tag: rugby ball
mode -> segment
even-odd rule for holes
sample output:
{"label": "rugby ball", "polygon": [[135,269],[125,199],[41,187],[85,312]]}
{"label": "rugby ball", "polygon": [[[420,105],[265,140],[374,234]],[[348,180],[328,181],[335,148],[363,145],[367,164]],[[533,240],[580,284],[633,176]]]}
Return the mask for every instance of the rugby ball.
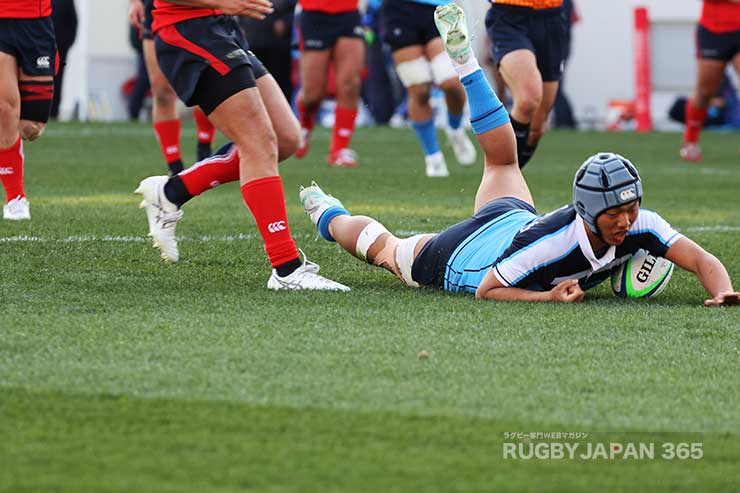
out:
{"label": "rugby ball", "polygon": [[662,293],[671,278],[674,268],[674,263],[664,258],[654,256],[645,250],[640,250],[614,271],[611,279],[613,292],[619,297],[630,298],[652,297]]}

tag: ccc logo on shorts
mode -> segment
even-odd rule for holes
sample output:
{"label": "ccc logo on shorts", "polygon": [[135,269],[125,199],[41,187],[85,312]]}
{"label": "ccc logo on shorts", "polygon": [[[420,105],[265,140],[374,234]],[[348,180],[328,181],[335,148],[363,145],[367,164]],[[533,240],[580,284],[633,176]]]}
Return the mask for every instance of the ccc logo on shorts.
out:
{"label": "ccc logo on shorts", "polygon": [[37,58],[36,62],[37,68],[41,69],[44,68],[49,68],[50,66],[50,57],[48,56],[41,56]]}
{"label": "ccc logo on shorts", "polygon": [[269,224],[268,227],[268,231],[271,233],[276,233],[280,231],[286,230],[287,228],[286,222],[281,220],[281,221],[274,222]]}

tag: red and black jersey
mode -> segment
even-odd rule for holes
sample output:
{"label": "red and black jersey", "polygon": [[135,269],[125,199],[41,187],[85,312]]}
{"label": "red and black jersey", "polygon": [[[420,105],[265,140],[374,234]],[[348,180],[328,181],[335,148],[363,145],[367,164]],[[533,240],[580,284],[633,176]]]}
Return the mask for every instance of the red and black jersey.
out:
{"label": "red and black jersey", "polygon": [[702,12],[699,23],[708,30],[715,33],[724,33],[740,30],[740,3],[729,1],[731,0],[704,0]]}
{"label": "red and black jersey", "polygon": [[19,18],[24,19],[37,18],[41,18],[50,16],[52,12],[51,0],[2,0],[0,3],[0,18]]}
{"label": "red and black jersey", "polygon": [[315,11],[332,14],[350,12],[358,10],[358,0],[299,0],[300,5],[304,11]]}
{"label": "red and black jersey", "polygon": [[164,27],[180,22],[191,19],[210,16],[221,15],[222,11],[215,9],[176,5],[164,0],[154,0],[155,9],[153,13],[153,19],[152,30],[155,32]]}

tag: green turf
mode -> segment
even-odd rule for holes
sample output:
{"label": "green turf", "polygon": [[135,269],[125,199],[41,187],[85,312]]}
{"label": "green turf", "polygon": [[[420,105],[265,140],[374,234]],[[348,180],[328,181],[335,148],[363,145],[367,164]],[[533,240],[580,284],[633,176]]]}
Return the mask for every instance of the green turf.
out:
{"label": "green turf", "polygon": [[[165,171],[155,140],[146,125],[53,125],[42,139],[26,146],[27,186],[34,220],[24,223],[0,222],[0,492],[207,491],[738,491],[740,451],[740,310],[702,308],[706,294],[694,276],[677,271],[667,290],[656,299],[629,302],[615,299],[606,285],[591,291],[581,305],[476,302],[472,297],[403,288],[389,273],[366,266],[316,236],[297,199],[297,186],[314,179],[355,213],[373,215],[400,234],[439,230],[470,215],[482,165],[460,169],[449,154],[450,179],[426,179],[417,142],[409,130],[359,129],[354,140],[363,164],[357,170],[329,169],[324,163],[329,134],[319,130],[308,158],[282,165],[291,227],[299,244],[327,275],[354,288],[351,293],[272,293],[265,289],[269,268],[260,240],[234,183],[192,200],[179,227],[182,261],[176,265],[164,265],[145,239],[146,223],[132,191],[141,178]],[[676,158],[680,136],[553,132],[548,134],[525,173],[541,212],[567,202],[575,168],[595,150],[617,150],[635,161],[645,181],[645,207],[655,210],[723,260],[733,278],[740,279],[740,213],[737,206],[740,172],[736,134],[704,134],[705,164],[685,164]],[[627,442],[703,442],[704,457],[699,460],[503,460],[504,432],[589,432],[589,440]],[[193,128],[184,128],[185,159],[193,160]]]}

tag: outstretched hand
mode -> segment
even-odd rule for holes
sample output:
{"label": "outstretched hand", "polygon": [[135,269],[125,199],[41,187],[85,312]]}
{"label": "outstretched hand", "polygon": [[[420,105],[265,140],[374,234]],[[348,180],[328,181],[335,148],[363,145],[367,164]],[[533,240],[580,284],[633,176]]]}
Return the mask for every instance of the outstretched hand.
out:
{"label": "outstretched hand", "polygon": [[268,0],[219,0],[219,8],[224,14],[229,15],[243,16],[261,20],[273,12],[273,4]]}
{"label": "outstretched hand", "polygon": [[566,280],[560,283],[550,291],[552,301],[567,303],[571,303],[580,302],[584,299],[585,293],[579,286],[578,280],[574,279]]}
{"label": "outstretched hand", "polygon": [[713,298],[705,300],[704,305],[707,306],[729,306],[736,305],[740,304],[740,292],[725,292],[719,294]]}

